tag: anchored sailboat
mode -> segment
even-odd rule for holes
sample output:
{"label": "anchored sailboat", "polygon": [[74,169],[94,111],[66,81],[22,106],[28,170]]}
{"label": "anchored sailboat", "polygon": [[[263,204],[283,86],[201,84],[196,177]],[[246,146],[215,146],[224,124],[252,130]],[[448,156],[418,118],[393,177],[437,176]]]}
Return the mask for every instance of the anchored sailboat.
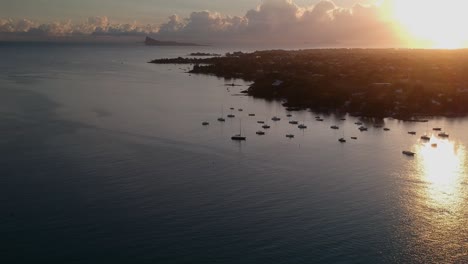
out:
{"label": "anchored sailboat", "polygon": [[241,119],[240,122],[239,134],[237,134],[231,137],[232,140],[238,141],[242,141],[246,140],[246,137],[244,136],[242,136],[242,132]]}

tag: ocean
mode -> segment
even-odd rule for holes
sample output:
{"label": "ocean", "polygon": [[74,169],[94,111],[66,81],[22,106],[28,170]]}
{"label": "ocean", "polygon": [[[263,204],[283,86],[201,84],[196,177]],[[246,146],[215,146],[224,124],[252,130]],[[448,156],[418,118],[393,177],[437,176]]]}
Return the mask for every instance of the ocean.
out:
{"label": "ocean", "polygon": [[[2,43],[0,50],[0,262],[8,263],[468,263],[468,118],[431,118],[427,124],[385,119],[382,124],[388,131],[373,126],[375,120],[361,120],[370,130],[361,133],[357,128],[358,117],[300,111],[288,113],[279,101],[269,101],[242,95],[251,83],[188,73],[189,65],[159,65],[146,63],[151,59],[184,56],[192,52],[224,53],[240,50],[235,48],[213,47],[149,47],[139,44],[101,44]],[[271,127],[263,137],[255,134],[261,128],[257,121],[266,121]],[[448,139],[439,138],[432,127],[440,127],[450,135]],[[248,138],[243,142],[233,142],[231,136],[240,132]],[[309,126],[304,131],[289,123],[292,119]],[[403,149],[415,152],[414,158],[402,155]],[[421,141],[420,136],[427,133],[432,137],[430,142]],[[221,115],[227,119],[224,123],[216,121]],[[273,116],[281,117],[279,122],[270,121]],[[325,121],[317,122],[314,116],[321,116]],[[340,137],[346,138],[346,143],[337,142]],[[286,138],[285,134],[295,134],[293,139]],[[417,136],[409,135],[408,130],[417,132]],[[333,125],[340,126],[338,130],[329,129]]]}

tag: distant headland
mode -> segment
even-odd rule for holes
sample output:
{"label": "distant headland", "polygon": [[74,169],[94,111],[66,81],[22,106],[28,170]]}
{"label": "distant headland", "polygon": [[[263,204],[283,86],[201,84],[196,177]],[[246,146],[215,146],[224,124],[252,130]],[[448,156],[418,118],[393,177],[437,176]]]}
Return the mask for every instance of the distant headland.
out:
{"label": "distant headland", "polygon": [[221,54],[213,53],[196,52],[192,53],[190,53],[189,56],[200,57],[217,57],[221,56]]}
{"label": "distant headland", "polygon": [[285,51],[281,50],[257,51],[252,53],[234,52],[221,57],[157,59],[150,62],[161,64],[194,64],[191,73],[213,75],[227,79],[241,79],[254,82],[244,93],[255,97],[282,100],[284,106],[290,110],[309,109],[316,111],[327,111],[346,112],[354,115],[380,118],[393,117],[404,120],[419,120],[426,116],[463,116],[468,114],[468,50],[417,50],[395,49],[316,49],[312,50]]}
{"label": "distant headland", "polygon": [[162,41],[151,38],[147,36],[144,41],[145,45],[150,46],[205,46],[203,45],[202,45],[194,43],[188,43],[172,41]]}

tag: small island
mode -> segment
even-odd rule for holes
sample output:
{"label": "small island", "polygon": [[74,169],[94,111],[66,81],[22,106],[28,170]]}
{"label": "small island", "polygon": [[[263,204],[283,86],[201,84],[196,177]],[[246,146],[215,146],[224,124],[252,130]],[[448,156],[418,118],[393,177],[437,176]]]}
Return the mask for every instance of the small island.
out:
{"label": "small island", "polygon": [[201,45],[193,43],[187,43],[172,41],[162,41],[158,40],[148,37],[146,37],[144,43],[148,46],[204,46],[202,45]]}
{"label": "small island", "polygon": [[226,54],[222,57],[157,59],[150,62],[161,64],[193,64],[191,74],[209,74],[228,79],[241,79],[253,83],[244,93],[256,97],[272,100],[282,100],[284,106],[291,110],[309,109],[321,112],[341,112],[361,116],[382,118],[389,117],[413,121],[422,120],[427,116],[465,116],[468,112],[468,50],[419,50],[397,49],[315,49],[311,50],[286,51],[282,50],[258,51],[251,53],[236,52]]}

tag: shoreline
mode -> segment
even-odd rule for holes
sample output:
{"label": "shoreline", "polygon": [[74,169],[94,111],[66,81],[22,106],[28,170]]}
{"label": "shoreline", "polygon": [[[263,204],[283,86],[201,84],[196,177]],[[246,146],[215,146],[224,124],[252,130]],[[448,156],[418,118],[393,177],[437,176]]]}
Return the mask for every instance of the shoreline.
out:
{"label": "shoreline", "polygon": [[194,66],[188,73],[211,75],[230,80],[240,79],[254,83],[242,93],[258,98],[283,101],[283,106],[289,111],[310,109],[319,112],[348,113],[355,116],[378,118],[390,117],[404,121],[417,122],[428,117],[463,117],[468,115],[468,50],[396,50],[392,49],[378,50],[354,49],[299,50],[295,51],[273,50],[248,53],[238,52],[228,53],[221,57],[156,59],[149,62],[159,64],[190,64]]}

